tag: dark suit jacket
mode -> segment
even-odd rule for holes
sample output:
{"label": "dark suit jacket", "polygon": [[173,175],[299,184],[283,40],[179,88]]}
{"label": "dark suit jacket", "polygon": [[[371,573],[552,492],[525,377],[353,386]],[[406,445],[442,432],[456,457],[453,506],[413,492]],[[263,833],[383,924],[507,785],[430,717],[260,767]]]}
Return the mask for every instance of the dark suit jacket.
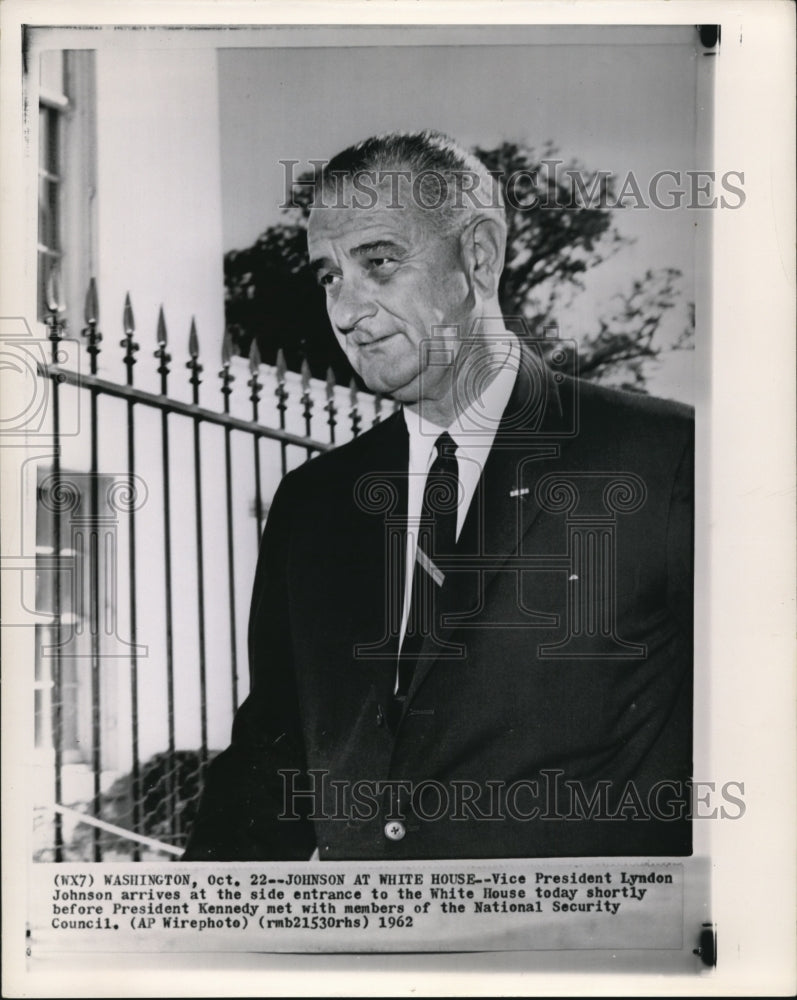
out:
{"label": "dark suit jacket", "polygon": [[256,573],[250,623],[251,693],[235,717],[232,745],[211,764],[186,860],[306,859],[317,845],[321,859],[455,858],[689,854],[691,846],[687,783],[691,774],[692,690],[692,545],[693,420],[689,408],[556,375],[525,348],[520,374],[467,516],[454,557],[446,563],[440,620],[417,667],[402,718],[389,725],[401,597],[408,436],[399,412],[359,438],[298,468],[282,480],[269,514]]}

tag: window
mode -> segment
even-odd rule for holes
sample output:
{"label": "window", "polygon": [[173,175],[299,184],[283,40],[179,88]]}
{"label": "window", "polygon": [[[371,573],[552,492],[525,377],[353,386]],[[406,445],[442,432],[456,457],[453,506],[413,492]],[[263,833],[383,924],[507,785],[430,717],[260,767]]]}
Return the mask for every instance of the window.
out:
{"label": "window", "polygon": [[79,329],[83,303],[90,276],[96,273],[95,232],[96,136],[95,52],[89,50],[44,51],[40,54],[38,102],[38,232],[37,319],[43,322],[48,314],[48,287],[51,275],[57,275],[59,298],[63,300],[72,329]]}
{"label": "window", "polygon": [[38,286],[37,303],[38,317],[41,321],[47,314],[48,282],[54,269],[60,276],[63,238],[63,151],[65,114],[69,106],[66,90],[66,65],[65,52],[42,52],[39,103],[38,218]]}

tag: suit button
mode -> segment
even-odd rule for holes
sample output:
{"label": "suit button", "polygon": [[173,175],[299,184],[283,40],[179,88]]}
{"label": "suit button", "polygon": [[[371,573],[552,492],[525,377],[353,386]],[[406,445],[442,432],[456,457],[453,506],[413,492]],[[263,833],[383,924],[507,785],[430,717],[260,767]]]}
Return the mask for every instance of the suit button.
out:
{"label": "suit button", "polygon": [[403,822],[397,821],[392,821],[385,824],[384,831],[386,838],[392,841],[399,841],[403,839],[406,833],[406,828]]}

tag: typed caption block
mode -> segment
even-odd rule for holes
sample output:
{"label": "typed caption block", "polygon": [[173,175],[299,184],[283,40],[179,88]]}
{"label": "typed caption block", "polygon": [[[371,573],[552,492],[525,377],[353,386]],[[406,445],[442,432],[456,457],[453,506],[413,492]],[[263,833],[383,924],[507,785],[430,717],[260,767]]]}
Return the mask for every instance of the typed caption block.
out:
{"label": "typed caption block", "polygon": [[617,949],[681,949],[683,942],[683,867],[680,863],[612,860],[587,863],[561,861],[423,862],[374,865],[337,863],[309,864],[39,864],[32,869],[29,953],[35,956],[66,951],[103,952],[290,952]]}

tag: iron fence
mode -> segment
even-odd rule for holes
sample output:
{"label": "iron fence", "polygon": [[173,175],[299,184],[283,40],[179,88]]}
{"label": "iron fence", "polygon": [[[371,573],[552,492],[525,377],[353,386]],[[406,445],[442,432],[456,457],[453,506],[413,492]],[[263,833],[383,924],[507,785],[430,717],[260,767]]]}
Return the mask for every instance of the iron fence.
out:
{"label": "iron fence", "polygon": [[[306,362],[299,375],[287,372],[282,351],[274,367],[263,366],[254,342],[247,362],[233,356],[230,335],[224,334],[216,390],[203,383],[199,333],[191,321],[181,399],[162,306],[154,330],[157,387],[149,389],[136,384],[140,347],[129,293],[122,308],[121,377],[104,371],[97,289],[92,278],[86,297],[81,341],[87,371],[64,363],[65,320],[54,281],[48,290],[47,326],[52,358],[38,372],[50,385],[54,454],[49,467],[38,470],[37,551],[43,554],[39,600],[52,614],[52,625],[38,627],[36,663],[38,749],[49,753],[52,797],[37,808],[36,857],[56,861],[179,856],[193,817],[205,767],[222,744],[249,680],[241,664],[249,606],[250,570],[274,487],[290,467],[359,434],[364,423],[379,421],[383,400],[337,384],[330,369],[325,383],[312,379]],[[70,391],[88,418],[79,439],[84,458],[68,457],[75,448],[61,433],[62,399]],[[246,377],[246,399],[235,389],[236,371]],[[242,545],[241,520],[252,519],[247,542]],[[252,487],[253,502],[245,510],[241,494]]]}

